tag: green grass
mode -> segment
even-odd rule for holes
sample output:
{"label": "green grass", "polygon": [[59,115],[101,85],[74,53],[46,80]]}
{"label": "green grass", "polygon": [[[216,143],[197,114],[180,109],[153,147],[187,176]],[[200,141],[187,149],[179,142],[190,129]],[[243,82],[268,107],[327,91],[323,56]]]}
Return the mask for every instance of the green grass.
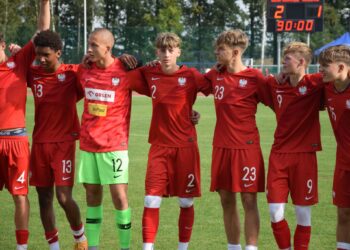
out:
{"label": "green grass", "polygon": [[[212,98],[199,97],[194,108],[201,113],[201,123],[197,126],[198,130],[199,144],[201,156],[202,198],[195,200],[195,223],[190,248],[194,250],[217,249],[226,249],[226,240],[224,232],[220,202],[217,193],[209,193],[210,177],[211,147],[215,117],[213,102]],[[147,142],[151,111],[151,105],[150,100],[144,97],[134,97],[133,102],[129,153],[130,161],[130,174],[129,199],[132,210],[133,228],[132,249],[141,249],[142,242],[141,221],[143,208],[144,186],[144,180],[149,146]],[[318,153],[319,167],[319,204],[312,209],[312,217],[313,229],[310,249],[326,250],[335,248],[336,209],[331,203],[331,191],[335,153],[335,143],[326,112],[321,113],[323,151]],[[179,210],[176,198],[163,200],[161,209],[160,224],[155,247],[159,250],[177,249],[177,221]],[[12,199],[6,191],[5,191],[0,193],[0,250],[15,248],[13,213],[14,208]],[[104,217],[100,250],[117,249],[118,241],[114,224],[114,218],[113,207],[107,187],[104,198]],[[49,249],[44,238],[38,210],[38,204],[35,189],[30,188],[29,198],[31,202],[30,231],[29,249],[34,250]],[[258,126],[260,131],[262,148],[264,156],[266,169],[268,157],[273,139],[273,134],[275,127],[275,116],[267,107],[259,106],[257,118]],[[268,208],[264,194],[259,194],[259,204],[261,223],[259,249],[266,250],[277,249],[270,227]],[[59,230],[60,244],[63,250],[72,248],[72,238],[69,226],[62,210],[55,200],[57,226]],[[84,188],[78,183],[75,187],[74,196],[80,206],[83,218],[86,210]],[[33,100],[29,96],[27,108],[27,118],[28,130],[32,132],[33,122]],[[286,210],[286,217],[293,231],[295,227],[294,207],[289,203]],[[77,151],[77,163],[80,155]],[[245,240],[241,236],[243,246]],[[81,113],[81,102],[79,108]]]}

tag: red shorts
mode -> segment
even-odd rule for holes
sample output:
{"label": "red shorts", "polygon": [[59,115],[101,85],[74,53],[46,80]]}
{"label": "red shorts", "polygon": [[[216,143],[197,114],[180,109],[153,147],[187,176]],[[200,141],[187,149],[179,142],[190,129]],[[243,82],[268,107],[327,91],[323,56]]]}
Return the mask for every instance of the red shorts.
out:
{"label": "red shorts", "polygon": [[223,190],[234,192],[265,192],[264,162],[260,148],[256,149],[236,149],[220,148],[214,147],[212,155],[211,182],[210,191]]}
{"label": "red shorts", "polygon": [[271,152],[269,162],[267,181],[267,199],[269,203],[287,203],[289,191],[290,191],[292,200],[294,205],[308,206],[318,203],[317,160],[315,152],[299,153],[281,153]]}
{"label": "red shorts", "polygon": [[333,187],[333,204],[341,208],[350,208],[350,184],[349,186],[350,178],[350,171],[336,167],[334,172]]}
{"label": "red shorts", "polygon": [[190,197],[197,197],[201,196],[200,185],[200,163],[198,147],[188,147],[182,148],[164,147],[156,145],[151,145],[149,153],[148,162],[145,185],[146,195],[167,196]]}
{"label": "red shorts", "polygon": [[4,185],[9,191],[13,195],[28,195],[28,180],[29,158],[29,144],[27,136],[23,136],[23,138],[16,138],[12,139],[8,138],[0,138],[0,189],[1,191]]}
{"label": "red shorts", "polygon": [[54,185],[59,186],[73,186],[74,182],[75,162],[75,141],[66,141],[68,142],[50,143],[37,143],[33,144],[32,149],[30,163],[30,169],[31,173],[30,178],[30,185],[40,187],[49,187]]}

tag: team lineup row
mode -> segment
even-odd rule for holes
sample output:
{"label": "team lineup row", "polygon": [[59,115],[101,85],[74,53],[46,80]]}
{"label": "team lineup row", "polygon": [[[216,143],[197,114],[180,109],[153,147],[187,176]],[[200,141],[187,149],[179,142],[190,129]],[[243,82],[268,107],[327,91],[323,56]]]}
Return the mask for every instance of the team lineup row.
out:
{"label": "team lineup row", "polygon": [[[153,109],[149,138],[150,148],[146,173],[144,207],[142,222],[143,250],[153,249],[159,222],[159,210],[163,196],[175,196],[179,198],[180,209],[178,250],[188,249],[194,221],[194,197],[201,196],[199,156],[195,126],[197,118],[192,109],[198,92],[214,96],[216,117],[213,145],[211,183],[210,191],[218,191],[222,206],[228,250],[241,249],[238,229],[239,223],[236,205],[236,193],[240,193],[245,211],[246,250],[258,249],[259,217],[256,193],[265,191],[264,167],[255,117],[258,102],[270,107],[276,114],[277,126],[269,161],[266,190],[274,236],[279,249],[291,249],[291,232],[283,214],[289,193],[296,208],[297,226],[294,235],[293,249],[308,249],[311,232],[311,205],[318,203],[316,151],[321,150],[319,110],[327,108],[337,143],[337,152],[333,191],[333,199],[338,211],[337,249],[350,249],[350,193],[347,182],[350,178],[350,132],[346,125],[350,123],[350,48],[343,46],[331,47],[320,55],[321,74],[306,74],[306,69],[311,60],[312,51],[305,43],[293,42],[287,45],[283,53],[283,75],[265,77],[259,70],[248,68],[242,63],[242,55],[248,45],[248,37],[240,30],[223,31],[215,40],[215,55],[220,66],[203,75],[194,69],[177,65],[177,59],[181,53],[181,40],[175,33],[159,33],[155,43],[159,64],[127,70],[122,61],[131,64],[129,57],[113,58],[114,35],[108,30],[100,27],[90,34],[88,42],[89,47],[82,66],[60,63],[62,42],[58,34],[49,30],[50,22],[49,0],[42,0],[38,24],[39,31],[27,45],[10,57],[5,56],[5,42],[0,35],[0,111],[0,187],[5,186],[14,197],[17,249],[27,249],[29,206],[27,197],[28,183],[37,189],[41,219],[50,250],[59,250],[58,235],[54,220],[53,201],[54,186],[60,205],[64,210],[75,240],[74,249],[98,249],[102,215],[102,185],[109,185],[116,216],[116,223],[121,249],[130,249],[131,215],[127,197],[128,179],[128,144],[131,103],[131,91],[151,97]],[[78,206],[72,197],[75,167],[75,140],[80,139],[81,158],[77,181],[83,183],[86,192],[87,214],[84,228]],[[25,103],[27,85],[32,89],[35,103],[35,123],[30,157],[25,127]],[[75,103],[84,99],[84,109],[80,126]],[[28,181],[29,168],[32,175]]]}

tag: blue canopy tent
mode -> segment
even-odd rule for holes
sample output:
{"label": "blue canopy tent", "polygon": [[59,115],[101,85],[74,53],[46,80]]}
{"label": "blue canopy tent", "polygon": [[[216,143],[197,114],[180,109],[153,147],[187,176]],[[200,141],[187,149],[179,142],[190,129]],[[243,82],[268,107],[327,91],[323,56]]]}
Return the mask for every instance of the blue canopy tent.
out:
{"label": "blue canopy tent", "polygon": [[345,45],[350,46],[350,33],[348,32],[347,32],[343,34],[343,35],[329,43],[318,49],[314,52],[314,55],[318,56],[322,51],[329,47],[339,45]]}

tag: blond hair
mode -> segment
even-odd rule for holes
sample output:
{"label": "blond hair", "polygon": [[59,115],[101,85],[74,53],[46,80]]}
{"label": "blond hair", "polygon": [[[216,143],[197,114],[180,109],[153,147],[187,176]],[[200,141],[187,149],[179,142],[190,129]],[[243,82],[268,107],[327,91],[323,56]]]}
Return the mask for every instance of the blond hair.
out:
{"label": "blond hair", "polygon": [[240,29],[233,29],[222,32],[219,36],[218,36],[215,42],[215,46],[217,47],[220,45],[224,44],[232,48],[237,46],[238,47],[242,49],[242,51],[246,51],[245,50],[248,46],[249,40],[247,35]]}
{"label": "blond hair", "polygon": [[309,64],[311,62],[312,56],[312,51],[310,47],[305,43],[301,42],[292,42],[288,44],[287,44],[284,49],[283,52],[283,56],[287,55],[288,54],[295,54],[303,58],[306,62],[306,64]]}
{"label": "blond hair", "polygon": [[350,48],[349,46],[341,45],[336,45],[338,46],[333,46],[326,49],[327,50],[322,51],[319,57],[319,63],[322,65],[327,65],[334,62],[342,62],[350,66]]}
{"label": "blond hair", "polygon": [[176,48],[180,48],[182,42],[179,36],[174,33],[170,32],[163,32],[158,34],[155,41],[155,45],[157,49],[161,49]]}

